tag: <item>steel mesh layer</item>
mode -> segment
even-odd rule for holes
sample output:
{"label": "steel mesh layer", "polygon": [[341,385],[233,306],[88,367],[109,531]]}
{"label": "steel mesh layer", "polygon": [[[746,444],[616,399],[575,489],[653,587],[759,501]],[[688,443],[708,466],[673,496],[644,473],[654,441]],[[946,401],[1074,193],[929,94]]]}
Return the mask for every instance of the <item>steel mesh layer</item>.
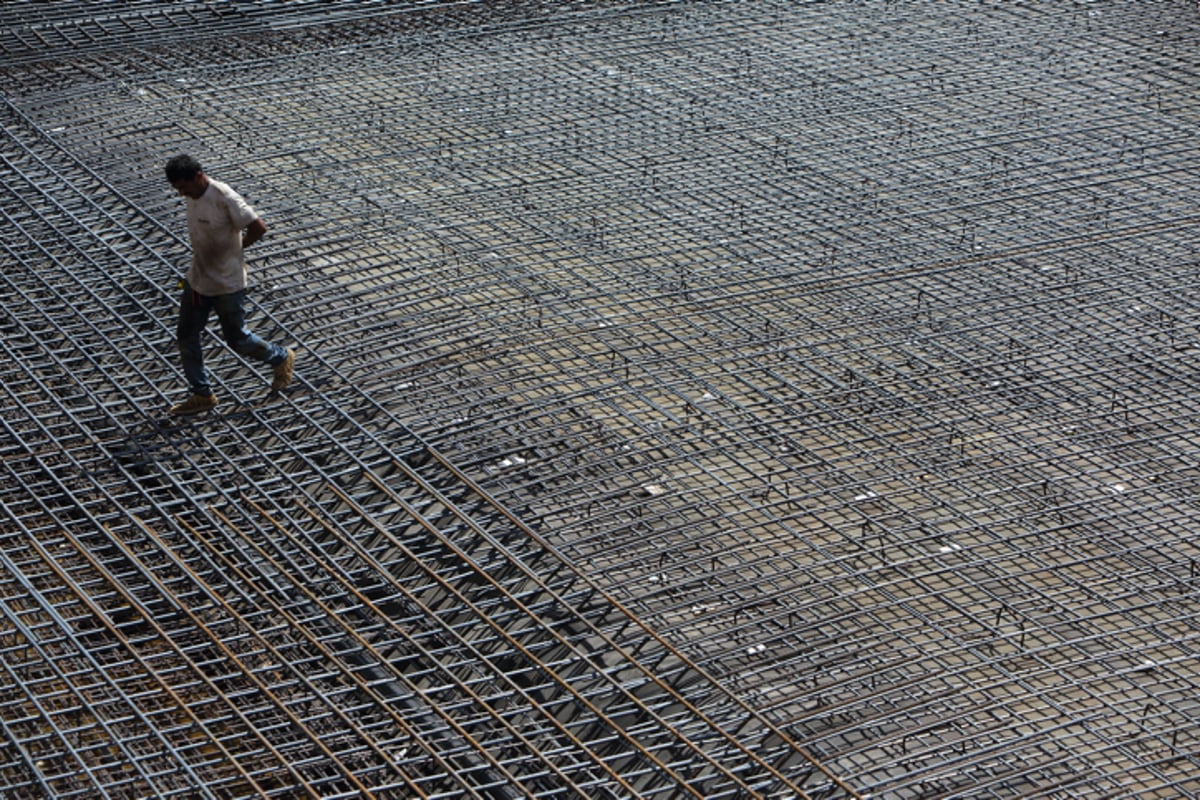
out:
{"label": "steel mesh layer", "polygon": [[[1194,3],[990,4],[275,4],[110,4],[104,17],[68,4],[3,8],[3,357],[0,681],[1,789],[16,797],[951,797],[1176,797],[1200,795],[1197,639],[1197,265],[1200,12]],[[162,411],[184,391],[173,346],[174,280],[187,258],[180,204],[161,179],[163,161],[189,151],[259,208],[272,231],[251,253],[255,332],[298,346],[298,381],[281,399],[264,403],[265,377],[212,338],[209,352],[221,408],[200,420],[167,422]]]}

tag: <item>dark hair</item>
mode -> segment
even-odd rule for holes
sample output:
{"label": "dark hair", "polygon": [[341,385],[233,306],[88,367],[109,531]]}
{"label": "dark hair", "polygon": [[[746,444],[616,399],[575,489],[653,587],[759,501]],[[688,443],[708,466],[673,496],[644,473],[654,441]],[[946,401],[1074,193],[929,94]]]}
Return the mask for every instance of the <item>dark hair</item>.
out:
{"label": "dark hair", "polygon": [[188,155],[179,155],[170,159],[167,163],[165,169],[167,181],[173,184],[180,180],[191,180],[203,169],[196,159]]}

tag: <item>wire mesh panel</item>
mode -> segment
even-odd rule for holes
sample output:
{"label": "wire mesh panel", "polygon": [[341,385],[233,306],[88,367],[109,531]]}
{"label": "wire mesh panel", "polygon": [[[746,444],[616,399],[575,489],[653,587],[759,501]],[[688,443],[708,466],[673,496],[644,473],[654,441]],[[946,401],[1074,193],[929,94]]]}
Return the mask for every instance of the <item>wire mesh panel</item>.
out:
{"label": "wire mesh panel", "polygon": [[[1200,793],[1196,650],[1197,390],[1197,8],[1194,2],[1012,5],[719,3],[122,4],[103,17],[66,4],[4,21],[3,269],[3,546],[4,788],[15,796],[744,797],[1179,797]],[[252,328],[298,348],[296,385],[268,399],[262,374],[211,338],[208,350],[221,410],[196,420],[165,420],[163,410],[184,390],[172,339],[176,276],[187,260],[180,203],[162,179],[163,162],[188,151],[263,213],[271,234],[251,251]]]}

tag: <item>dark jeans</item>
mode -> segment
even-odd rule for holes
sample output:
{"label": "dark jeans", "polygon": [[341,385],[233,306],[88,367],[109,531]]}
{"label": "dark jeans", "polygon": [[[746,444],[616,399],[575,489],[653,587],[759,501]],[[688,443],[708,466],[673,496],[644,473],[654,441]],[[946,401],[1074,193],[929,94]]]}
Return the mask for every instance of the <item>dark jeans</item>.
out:
{"label": "dark jeans", "polygon": [[182,293],[177,329],[177,337],[185,376],[194,394],[208,395],[213,394],[205,368],[201,335],[212,312],[216,312],[225,341],[240,355],[275,366],[286,359],[286,349],[263,340],[250,332],[245,325],[245,291],[216,296],[207,296],[196,293],[185,283]]}

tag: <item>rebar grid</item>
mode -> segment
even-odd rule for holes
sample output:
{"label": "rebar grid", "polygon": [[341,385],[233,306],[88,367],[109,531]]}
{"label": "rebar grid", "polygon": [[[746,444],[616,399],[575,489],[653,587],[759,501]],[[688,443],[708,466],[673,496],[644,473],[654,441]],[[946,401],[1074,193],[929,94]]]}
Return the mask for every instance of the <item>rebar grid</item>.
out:
{"label": "rebar grid", "polygon": [[[1196,728],[1196,329],[1196,5],[1176,1],[1036,7],[697,3],[397,16],[318,28],[265,15],[275,33],[133,51],[88,46],[9,70],[19,81],[5,108],[5,335],[5,485],[30,492],[5,504],[5,669],[20,691],[2,713],[14,754],[0,773],[24,797],[42,780],[64,796],[156,791],[329,796],[599,796],[1178,797],[1200,793]],[[162,426],[157,412],[179,384],[170,345],[171,277],[187,256],[159,162],[187,150],[250,197],[273,229],[252,259],[259,330],[301,343],[299,389],[260,407],[261,377],[224,350],[213,359],[228,410],[202,423]]]}
{"label": "rebar grid", "polygon": [[[103,366],[52,355],[92,345],[85,304],[64,308],[51,329],[45,309],[51,284],[77,281],[70,268],[79,248],[70,244],[38,262],[46,268],[7,276],[6,384],[16,402],[5,418],[14,443],[5,459],[5,484],[27,490],[26,502],[7,504],[3,560],[12,581],[5,603],[8,682],[16,690],[6,704],[5,731],[21,757],[9,765],[5,785],[18,796],[134,796],[146,793],[214,796],[383,796],[402,790],[405,796],[746,796],[792,780],[778,769],[807,759],[783,737],[759,747],[771,728],[734,706],[671,649],[579,576],[456,471],[420,446],[385,410],[373,408],[367,423],[327,400],[233,411],[207,433],[223,447],[208,447],[197,431],[130,422],[72,403],[81,376],[137,372],[138,349],[116,350]],[[26,199],[55,184],[56,169],[33,153],[8,153],[5,185]],[[112,278],[88,285],[89,303],[119,304],[130,281],[145,275],[105,252],[93,266]],[[42,222],[59,223],[63,242],[97,228],[54,219],[65,201],[42,191]],[[694,704],[715,702],[754,744],[754,753]],[[246,483],[284,498],[273,509],[246,492]],[[62,190],[86,209],[84,217],[109,217],[74,191]],[[116,404],[128,411],[163,402],[124,396]],[[59,375],[30,375],[30,364],[48,364]],[[39,439],[50,443],[40,452],[26,445]],[[406,467],[406,453],[426,466]]]}
{"label": "rebar grid", "polygon": [[[395,462],[400,442],[383,448],[371,464],[365,449],[380,444],[352,426],[318,446],[320,408],[311,408],[303,425],[286,436],[353,465],[343,474],[329,469],[316,487],[290,486],[289,508],[269,510],[232,487],[205,487],[180,507],[180,487],[198,475],[263,473],[264,441],[245,441],[234,427],[222,453],[155,452],[160,438],[175,439],[178,431],[134,432],[131,445],[109,449],[138,476],[149,499],[107,496],[113,466],[91,464],[84,455],[11,454],[5,484],[27,486],[34,501],[22,516],[10,514],[3,558],[13,583],[5,608],[14,622],[5,651],[17,655],[10,684],[28,692],[10,697],[7,732],[54,796],[131,795],[177,782],[186,797],[199,783],[220,796],[306,792],[323,797],[350,791],[383,795],[396,786],[418,796],[606,795],[621,786],[630,794],[675,796],[679,783],[692,783],[696,795],[741,796],[748,784],[719,765],[733,752],[738,763],[777,755],[747,754],[691,705],[713,691],[679,659],[591,587],[578,590],[565,564],[555,568],[525,535],[510,549],[484,498],[466,498],[465,512],[433,484]],[[112,676],[129,670],[136,690],[101,684],[78,698],[71,674]],[[4,375],[31,419],[39,419],[27,376]],[[86,511],[48,507],[39,499],[64,497],[64,479],[71,499],[97,495]],[[43,684],[72,699],[65,709],[46,709],[37,696]],[[121,725],[137,725],[139,734],[184,731],[131,747]],[[105,725],[108,706],[151,707],[156,718],[113,711],[119,722]],[[308,458],[296,457],[281,474],[322,475]],[[145,501],[170,534],[147,525],[134,510]],[[375,471],[404,474],[402,495]],[[111,760],[108,764],[89,761],[90,738]],[[144,475],[149,458],[168,468],[166,477]],[[251,448],[260,455],[240,467],[227,463]],[[154,781],[177,758],[181,774]],[[437,477],[461,495],[461,478]],[[58,764],[65,745],[80,761]],[[566,761],[532,760],[545,750]],[[470,535],[469,545],[454,544],[454,535]],[[217,704],[213,716],[193,709]],[[538,562],[536,575],[518,559]],[[391,532],[409,527],[408,541]],[[232,518],[251,511],[249,523]]]}
{"label": "rebar grid", "polygon": [[171,46],[190,39],[207,39],[219,33],[241,36],[257,32],[302,29],[306,36],[320,35],[321,26],[385,19],[392,15],[455,11],[464,6],[477,5],[481,0],[378,0],[370,3],[338,2],[335,7],[326,0],[294,0],[284,5],[275,0],[264,2],[230,2],[222,0],[126,0],[99,8],[86,0],[58,0],[54,4],[11,0],[0,7],[0,56],[5,64],[42,64],[48,60],[148,46]]}

